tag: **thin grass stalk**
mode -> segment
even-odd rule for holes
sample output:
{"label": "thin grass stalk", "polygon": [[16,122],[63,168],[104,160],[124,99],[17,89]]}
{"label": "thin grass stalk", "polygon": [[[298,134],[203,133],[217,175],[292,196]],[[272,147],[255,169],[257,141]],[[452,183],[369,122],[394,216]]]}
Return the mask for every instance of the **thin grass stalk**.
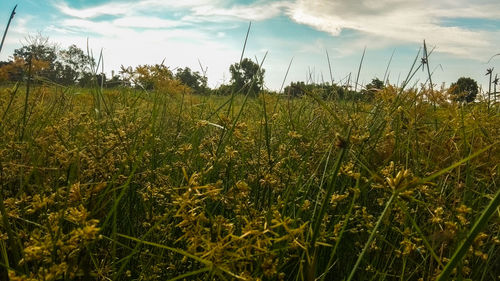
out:
{"label": "thin grass stalk", "polygon": [[333,110],[327,105],[325,101],[313,93],[305,90],[303,89],[301,89],[302,92],[311,97],[334,118],[335,122],[341,126],[344,130],[348,128],[347,124],[341,120]]}
{"label": "thin grass stalk", "polygon": [[[489,267],[491,260],[491,259],[495,257],[494,252],[495,250],[499,251],[496,248],[498,247],[491,247],[488,252],[488,259],[485,265],[484,264],[484,269],[482,274],[481,277],[480,281],[481,281],[485,280],[487,272],[488,272]],[[500,229],[498,232],[497,230],[496,236],[498,237],[500,233]]]}
{"label": "thin grass stalk", "polygon": [[411,215],[405,207],[399,202],[396,202],[405,213],[410,220],[413,226],[419,235],[422,240],[422,241],[427,248],[431,255],[441,268],[445,267],[444,266],[441,261],[437,254],[435,252],[433,248],[430,244],[425,237],[425,236],[413,217]]}
{"label": "thin grass stalk", "polygon": [[[140,242],[132,249],[132,252],[127,256],[122,259],[123,261],[119,269],[115,272],[114,277],[115,275],[114,279],[116,280],[126,268],[129,263],[131,259],[139,250],[141,246]],[[141,240],[145,240],[149,235],[155,231],[160,224],[164,222],[165,218],[166,220],[170,214],[170,212],[174,212],[172,208],[169,213],[164,214],[162,218],[157,222],[143,235]]]}
{"label": "thin grass stalk", "polygon": [[487,74],[485,75],[489,75],[488,93],[488,100],[487,105],[488,111],[489,111],[491,103],[491,90],[492,78],[493,68],[489,68],[488,70],[487,68]]}
{"label": "thin grass stalk", "polygon": [[360,63],[357,74],[356,79],[354,92],[355,91],[356,93],[357,89],[358,83],[361,70],[365,54],[366,50],[366,46],[363,51],[363,52]]}
{"label": "thin grass stalk", "polygon": [[404,281],[406,279],[404,279],[406,268],[407,260],[407,256],[404,256],[403,259],[403,264],[402,268],[403,266],[402,271],[400,277],[400,281]]}
{"label": "thin grass stalk", "polygon": [[328,51],[329,50],[325,49],[328,63],[330,77],[331,83],[332,86],[334,82],[334,81],[333,77],[331,64]]}
{"label": "thin grass stalk", "polygon": [[366,243],[363,249],[359,255],[357,260],[347,279],[347,281],[351,281],[354,277],[357,270],[363,258],[374,239],[377,232],[384,218],[388,213],[392,204],[398,195],[398,191],[393,191],[390,198],[389,199],[386,203],[385,207],[377,222],[375,226],[372,230],[367,242]]}
{"label": "thin grass stalk", "polygon": [[181,249],[171,247],[156,243],[147,241],[126,235],[122,234],[118,234],[118,236],[140,243],[151,246],[168,250],[194,260],[200,263],[213,270],[219,271],[225,273],[234,278],[241,280],[246,280],[241,277],[222,267],[217,266],[210,261],[189,253]]}
{"label": "thin grass stalk", "polygon": [[[321,281],[324,281],[327,275],[330,271],[334,264],[334,258],[341,241],[343,237],[353,210],[355,203],[355,202],[359,195],[354,191],[353,197],[346,216],[343,222],[343,224],[335,243],[334,247],[330,254],[330,257],[324,273],[319,277]],[[359,186],[359,177],[357,181],[356,188],[360,187]]]}
{"label": "thin grass stalk", "polygon": [[[176,128],[177,126],[176,132],[176,136],[178,136],[180,134],[181,128],[182,114],[184,110],[185,91],[185,90],[182,91],[181,102],[179,111],[179,115],[177,121]],[[163,103],[163,111],[165,111],[165,103]]]}
{"label": "thin grass stalk", "polygon": [[0,242],[0,248],[1,256],[3,261],[0,265],[3,266],[3,270],[0,270],[0,278],[7,279],[8,277],[8,271],[7,271],[10,267],[9,263],[8,250],[8,245],[5,243],[7,242],[3,240],[1,241]]}
{"label": "thin grass stalk", "polygon": [[[340,151],[336,161],[332,169],[332,173],[327,186],[325,195],[319,211],[313,222],[312,237],[310,241],[311,248],[315,248],[315,243],[319,234],[319,229],[324,216],[332,194],[334,189],[340,167],[346,153],[348,149],[347,144],[344,148],[343,146]],[[348,140],[350,136],[350,131],[346,138]]]}
{"label": "thin grass stalk", "polygon": [[284,87],[284,85],[286,81],[286,79],[289,73],[289,71],[291,67],[294,57],[292,57],[287,68],[287,70],[285,74],[284,78],[280,87],[280,89],[278,93],[281,93]]}
{"label": "thin grass stalk", "polygon": [[32,70],[32,66],[33,54],[31,54],[29,60],[28,78],[26,88],[26,92],[24,106],[23,117],[23,121],[22,128],[20,136],[20,141],[23,141],[27,122],[27,114],[29,98],[31,83]]}
{"label": "thin grass stalk", "polygon": [[[429,84],[429,88],[431,92],[432,101],[434,114],[436,113],[437,107],[436,109],[436,104],[433,87],[432,76],[431,71],[430,73],[430,68],[429,64],[430,64],[428,55],[427,48],[425,40],[424,41],[424,59],[423,63],[426,65],[428,76]],[[434,122],[436,132],[438,128],[437,120],[437,118],[435,115],[434,117]]]}
{"label": "thin grass stalk", "polygon": [[[330,159],[334,146],[335,145],[331,144],[327,154],[326,152],[326,157],[324,166],[322,174],[320,179],[319,186],[320,188],[324,186],[325,182],[325,181],[329,180],[327,178],[327,172],[329,167]],[[317,192],[314,208],[311,217],[314,218],[317,216],[318,212],[318,202],[320,202],[321,196],[321,192]]]}
{"label": "thin grass stalk", "polygon": [[[427,48],[425,40],[424,41],[424,62],[422,63],[426,64],[427,71],[428,73],[429,85],[431,92],[432,94],[433,92],[433,87],[432,76],[430,71],[429,60],[428,55]],[[435,103],[433,100],[433,102],[435,108]]]}
{"label": "thin grass stalk", "polygon": [[[12,253],[12,257],[11,264],[17,266],[21,258],[20,254],[22,250],[21,244],[17,236],[13,230],[10,223],[8,219],[8,215],[4,203],[4,199],[3,192],[4,188],[2,185],[2,190],[0,190],[0,213],[2,217],[2,225],[5,230],[7,234],[7,238],[8,244],[11,249]],[[2,251],[2,255],[6,268],[9,268],[9,261],[8,256],[6,252]]]}
{"label": "thin grass stalk", "polygon": [[479,218],[474,224],[463,241],[455,251],[452,257],[438,277],[435,281],[441,281],[448,280],[450,275],[452,271],[458,264],[462,259],[469,249],[475,238],[479,233],[486,225],[490,218],[500,205],[500,188],[485,209],[484,209]]}
{"label": "thin grass stalk", "polygon": [[168,279],[168,281],[172,281],[184,279],[185,280],[187,280],[183,278],[185,278],[197,275],[214,270],[210,267],[205,267],[198,270],[193,271],[180,275],[170,279]]}
{"label": "thin grass stalk", "polygon": [[[402,83],[400,91],[402,93],[409,82],[419,68],[417,68],[413,73],[413,70],[415,66],[421,51],[421,48],[419,48],[419,49],[411,67],[406,78],[405,79]],[[399,77],[398,80],[399,82]]]}
{"label": "thin grass stalk", "polygon": [[[5,205],[4,191],[5,189],[4,182],[2,176],[4,174],[3,167],[2,163],[0,161],[0,184],[1,188],[0,193],[0,213],[2,221],[2,225],[6,232],[7,236],[7,246],[11,249],[12,253],[12,258],[10,262],[15,267],[13,268],[22,272],[27,272],[28,269],[26,264],[20,267],[19,262],[23,257],[23,246],[21,241],[14,230],[13,226],[9,223],[9,215],[6,210]],[[4,259],[5,264],[4,267],[9,270],[9,260],[7,254],[2,251],[2,255]]]}
{"label": "thin grass stalk", "polygon": [[10,16],[6,27],[4,31],[0,45],[0,54],[3,47],[5,39],[9,29],[11,22],[14,17],[16,13],[15,11],[17,7],[17,4],[16,4],[13,9]]}
{"label": "thin grass stalk", "polygon": [[271,149],[270,145],[271,131],[269,127],[268,117],[267,113],[265,95],[261,94],[262,103],[264,119],[265,122],[264,126],[265,136],[265,140],[266,148],[268,159],[269,171],[271,171],[273,166],[271,155]]}
{"label": "thin grass stalk", "polygon": [[[251,22],[250,20],[249,24],[245,38],[244,45],[241,54],[239,63],[239,67],[241,67],[241,65],[244,55],[246,47],[249,34],[251,27]],[[228,117],[230,115],[234,100],[234,97],[236,93],[234,88],[232,89],[231,90],[231,94],[230,101],[227,113]]]}
{"label": "thin grass stalk", "polygon": [[[411,68],[406,80],[404,81],[402,86],[400,90],[400,93],[402,93],[406,87],[415,75],[421,68],[423,65],[421,62],[418,67],[413,71],[413,73],[410,71],[413,69],[416,62],[422,49],[423,48],[420,48],[415,59],[414,63]],[[430,57],[433,52],[435,48],[435,46],[428,54],[427,56]],[[418,80],[417,80],[412,88],[415,88],[418,82]]]}
{"label": "thin grass stalk", "polygon": [[388,81],[388,71],[393,58],[394,54],[396,50],[395,48],[392,53],[388,63],[385,71],[383,80],[384,84],[385,86],[386,84],[387,79]]}
{"label": "thin grass stalk", "polygon": [[493,99],[496,104],[497,100],[497,86],[499,81],[498,74],[497,75],[496,73],[495,78],[493,82],[494,86],[493,97]]}
{"label": "thin grass stalk", "polygon": [[16,82],[14,90],[11,90],[11,96],[8,103],[6,108],[2,116],[2,120],[1,118],[2,124],[1,122],[0,126],[3,126],[5,118],[8,112],[16,94],[20,86],[20,83],[18,82]]}
{"label": "thin grass stalk", "polygon": [[[293,61],[293,57],[292,57],[288,66],[283,80],[279,90],[278,95],[278,97],[280,93],[281,94],[284,87],[285,82],[288,75]],[[276,113],[277,107],[279,103],[280,99],[278,98],[280,97],[276,98],[276,102],[273,108],[273,112],[272,115],[274,115]]]}
{"label": "thin grass stalk", "polygon": [[[224,130],[221,136],[216,152],[216,159],[220,153],[225,135],[226,131],[229,136],[231,136],[233,132],[236,127],[238,121],[241,116],[247,102],[256,79],[256,77],[254,76],[249,86],[246,94],[240,109],[237,114],[234,120],[233,121],[231,128],[229,130]],[[261,63],[257,72],[258,73],[260,72],[263,64],[266,58],[268,53],[266,52]]]}
{"label": "thin grass stalk", "polygon": [[[228,104],[227,116],[230,116],[232,111],[234,99],[236,93],[234,88],[232,86],[231,92],[231,96],[225,104]],[[242,62],[249,34],[251,27],[251,22],[249,22],[249,24],[245,38],[244,44],[240,58],[239,66],[241,66],[241,62]],[[216,150],[216,155],[218,155],[219,150],[222,144],[226,134],[226,130],[223,130],[219,139],[217,151]],[[245,98],[244,102],[245,104],[248,97],[248,96],[245,96]],[[220,108],[221,110],[223,106],[221,104]],[[210,115],[212,116],[216,113],[212,114]],[[252,86],[253,84],[253,79],[252,81]]]}

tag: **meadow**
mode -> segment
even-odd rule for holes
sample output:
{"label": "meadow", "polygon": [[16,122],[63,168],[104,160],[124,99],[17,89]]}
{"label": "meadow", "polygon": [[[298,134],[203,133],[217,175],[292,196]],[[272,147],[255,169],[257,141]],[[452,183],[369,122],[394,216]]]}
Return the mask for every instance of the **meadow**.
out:
{"label": "meadow", "polygon": [[0,87],[0,197],[1,224],[0,228],[1,280],[30,280],[500,280],[500,214],[499,209],[500,117],[498,104],[489,105],[484,99],[468,104],[449,102],[446,91],[388,86],[376,92],[371,102],[320,98],[313,92],[296,98],[272,94],[222,96],[193,94],[179,84],[169,84],[152,91],[129,88],[114,89],[61,87],[44,83],[27,86],[19,84]]}

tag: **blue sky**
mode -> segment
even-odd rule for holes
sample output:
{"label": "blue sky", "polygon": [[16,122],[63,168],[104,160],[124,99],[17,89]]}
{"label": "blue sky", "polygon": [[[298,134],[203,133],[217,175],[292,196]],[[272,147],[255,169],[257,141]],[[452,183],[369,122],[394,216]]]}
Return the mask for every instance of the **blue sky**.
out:
{"label": "blue sky", "polygon": [[[239,60],[249,20],[252,25],[245,56],[260,61],[268,51],[264,65],[266,87],[279,90],[291,58],[293,62],[286,83],[293,81],[304,81],[311,76],[316,82],[330,81],[326,50],[330,56],[334,82],[340,82],[351,73],[356,73],[363,50],[366,46],[366,54],[359,82],[365,84],[375,77],[382,78],[392,51],[394,55],[390,68],[389,81],[395,83],[406,75],[424,38],[430,48],[436,47],[430,59],[431,69],[435,69],[433,80],[439,87],[443,81],[447,85],[462,76],[472,77],[482,84],[487,86],[486,68],[495,67],[500,71],[500,56],[486,63],[491,56],[500,52],[500,0],[422,0],[418,1],[396,0],[283,0],[274,1],[244,0],[233,1],[221,0],[91,0],[1,0],[0,5],[0,25],[3,30],[13,5],[18,4],[17,12],[0,56],[0,60],[5,60],[24,43],[26,36],[40,33],[64,48],[74,43],[86,51],[87,41],[96,54],[103,48],[105,71],[119,70],[120,65],[131,66],[164,62],[171,68],[188,66],[194,70],[200,70],[199,62],[208,69],[209,85],[213,87],[230,81],[229,65]],[[426,81],[425,72],[420,72],[413,82]]]}

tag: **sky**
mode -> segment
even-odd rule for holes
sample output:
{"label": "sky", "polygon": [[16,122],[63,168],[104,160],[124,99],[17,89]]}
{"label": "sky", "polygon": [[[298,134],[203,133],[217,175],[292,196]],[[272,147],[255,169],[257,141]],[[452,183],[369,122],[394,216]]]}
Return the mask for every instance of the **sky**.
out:
{"label": "sky", "polygon": [[[236,0],[36,0],[1,0],[0,5],[0,30],[6,25],[13,7],[19,4],[0,56],[0,60],[8,60],[14,50],[25,44],[27,36],[40,34],[47,37],[62,49],[74,44],[86,51],[88,46],[97,57],[102,48],[105,72],[118,71],[121,67],[164,63],[173,70],[177,67],[188,67],[196,71],[206,70],[209,86],[216,87],[230,81],[229,66],[240,59],[249,22],[251,27],[244,56],[264,65],[265,73],[265,86],[272,90],[280,90],[290,64],[290,69],[285,81],[285,85],[293,81],[344,83],[351,73],[351,80],[356,76],[364,48],[366,50],[358,83],[366,84],[376,77],[382,79],[390,62],[387,74],[390,83],[400,83],[406,76],[424,40],[432,52],[429,62],[434,84],[440,87],[444,82],[446,86],[463,76],[475,78],[481,86],[488,85],[487,68],[493,67],[500,72],[500,56],[491,58],[500,52],[500,0],[494,0],[328,0]],[[426,82],[427,73],[420,70],[412,82],[417,84]]]}

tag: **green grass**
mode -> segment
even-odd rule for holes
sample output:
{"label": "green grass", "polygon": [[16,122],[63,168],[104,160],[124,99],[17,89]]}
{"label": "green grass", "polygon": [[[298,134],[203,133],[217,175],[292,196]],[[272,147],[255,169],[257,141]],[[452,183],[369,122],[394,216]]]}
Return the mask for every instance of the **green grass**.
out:
{"label": "green grass", "polygon": [[401,89],[390,86],[376,94],[372,102],[324,100],[309,92],[300,98],[263,94],[257,97],[234,94],[229,97],[193,95],[174,83],[150,92],[128,89],[71,89],[34,83],[28,91],[24,85],[2,88],[0,94],[0,122],[1,224],[0,257],[4,276],[23,276],[37,280],[111,279],[116,280],[395,280],[496,280],[499,274],[498,190],[500,116],[484,102],[467,105],[427,101],[428,89]]}

